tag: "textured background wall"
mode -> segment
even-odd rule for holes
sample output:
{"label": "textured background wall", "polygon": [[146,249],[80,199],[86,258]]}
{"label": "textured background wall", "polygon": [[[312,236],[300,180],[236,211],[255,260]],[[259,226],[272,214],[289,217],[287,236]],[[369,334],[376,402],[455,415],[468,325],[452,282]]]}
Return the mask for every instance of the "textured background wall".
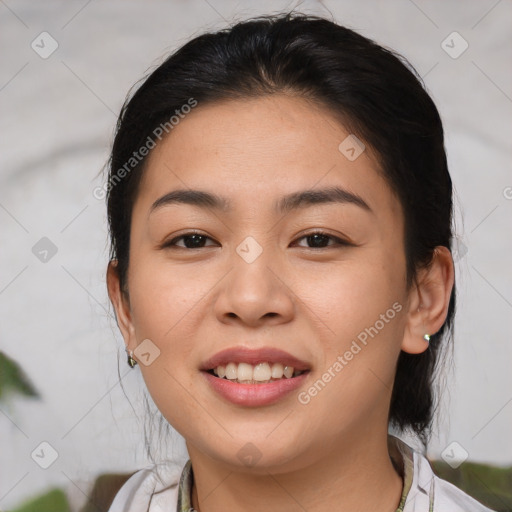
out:
{"label": "textured background wall", "polygon": [[[21,364],[43,396],[42,401],[14,400],[0,408],[0,508],[8,508],[52,484],[65,486],[77,504],[83,500],[95,475],[104,471],[132,471],[148,463],[144,454],[142,430],[144,411],[141,400],[144,385],[138,371],[130,372],[125,363],[123,346],[107,300],[104,277],[107,260],[107,238],[104,203],[93,196],[93,189],[102,183],[99,172],[107,157],[116,117],[128,89],[168,52],[203,30],[223,27],[232,20],[295,6],[303,12],[334,15],[336,20],[404,54],[417,67],[439,108],[445,125],[448,156],[455,187],[459,246],[456,266],[459,294],[454,368],[445,393],[438,434],[428,452],[437,459],[451,442],[459,458],[466,450],[470,460],[512,464],[512,345],[511,341],[512,297],[512,175],[511,171],[512,81],[512,3],[508,0],[359,2],[354,0],[290,3],[277,1],[252,3],[221,0],[31,2],[2,0],[0,4],[0,36],[2,43],[0,78],[0,246],[0,348]],[[45,471],[30,456],[42,441],[49,442],[59,457]],[[54,244],[47,255],[32,249],[45,236]],[[176,438],[166,448],[184,458],[183,444]],[[130,406],[120,386],[117,363],[121,355],[120,374],[134,410]],[[47,463],[54,452],[43,447]]]}

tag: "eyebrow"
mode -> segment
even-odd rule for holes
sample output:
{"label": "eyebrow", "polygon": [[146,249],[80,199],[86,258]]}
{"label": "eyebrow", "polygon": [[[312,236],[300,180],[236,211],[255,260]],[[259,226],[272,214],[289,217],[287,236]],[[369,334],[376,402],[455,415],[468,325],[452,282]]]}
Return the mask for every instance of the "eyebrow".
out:
{"label": "eyebrow", "polygon": [[[295,192],[282,197],[274,205],[274,211],[278,214],[287,213],[296,209],[308,207],[319,204],[353,204],[373,214],[373,212],[369,205],[359,195],[337,186],[321,189],[312,189]],[[226,212],[231,210],[231,203],[229,199],[207,191],[187,189],[180,189],[169,192],[155,201],[150,208],[150,214],[156,210],[164,206],[180,203],[192,205],[204,209],[213,209]]]}

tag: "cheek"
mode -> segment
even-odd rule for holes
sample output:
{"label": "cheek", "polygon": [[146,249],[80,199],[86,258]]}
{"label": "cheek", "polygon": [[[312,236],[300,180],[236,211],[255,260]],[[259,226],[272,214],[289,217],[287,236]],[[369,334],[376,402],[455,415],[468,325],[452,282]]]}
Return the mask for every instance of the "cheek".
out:
{"label": "cheek", "polygon": [[198,272],[191,272],[179,266],[168,264],[161,257],[148,256],[134,257],[132,261],[134,271],[130,278],[130,293],[134,324],[138,341],[147,337],[153,339],[157,344],[176,345],[176,343],[168,343],[179,333],[188,332],[184,327],[189,323],[189,317],[194,317],[194,308],[207,293],[211,286],[208,277]]}
{"label": "cheek", "polygon": [[[326,332],[326,339],[331,340],[334,348],[339,349],[344,342],[349,341],[366,328],[371,326],[397,302],[403,300],[402,285],[402,273],[398,262],[394,261],[377,251],[368,251],[359,257],[341,262],[335,265],[330,265],[328,271],[324,268],[319,268],[317,272],[305,272],[298,275],[293,286],[294,291],[307,306],[306,311],[312,312],[311,319],[317,317],[323,321],[322,332]],[[395,317],[396,308],[387,315]]]}
{"label": "cheek", "polygon": [[[336,377],[325,377],[334,383],[329,385],[332,394],[326,394],[324,404],[343,402],[347,407],[365,407],[392,386],[396,360],[400,350],[401,335],[404,327],[404,274],[399,259],[388,258],[384,253],[368,251],[367,255],[349,263],[345,262],[336,270],[329,273],[329,280],[318,276],[315,297],[310,296],[308,306],[323,320],[325,336],[322,341],[324,352],[319,373],[331,371]],[[360,398],[367,396],[368,404]]]}
{"label": "cheek", "polygon": [[156,258],[147,257],[143,259],[132,258],[134,272],[130,277],[130,301],[132,308],[132,318],[137,342],[148,339],[157,347],[158,355],[150,365],[138,364],[149,393],[158,408],[170,424],[181,434],[188,433],[187,422],[191,418],[200,416],[201,411],[197,409],[197,404],[189,395],[193,380],[192,367],[185,362],[192,360],[191,355],[196,341],[194,335],[197,331],[198,321],[196,309],[208,286],[198,278],[191,279],[184,273],[158,262]]}
{"label": "cheek", "polygon": [[195,418],[203,418],[205,414],[205,406],[201,407],[199,402],[192,390],[193,381],[188,379],[182,375],[176,373],[174,368],[170,367],[161,355],[151,366],[141,368],[142,375],[149,393],[153,401],[162,415],[173,428],[187,439],[197,428],[191,428],[190,422]]}

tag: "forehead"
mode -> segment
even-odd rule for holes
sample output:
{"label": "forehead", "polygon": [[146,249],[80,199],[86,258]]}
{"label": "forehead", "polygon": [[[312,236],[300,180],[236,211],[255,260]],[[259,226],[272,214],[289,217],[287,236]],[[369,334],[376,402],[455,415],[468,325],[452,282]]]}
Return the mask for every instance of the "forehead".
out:
{"label": "forehead", "polygon": [[340,149],[351,134],[327,109],[302,98],[278,94],[259,98],[232,100],[197,106],[174,126],[170,134],[153,149],[148,157],[137,200],[147,210],[162,195],[176,189],[195,189],[208,190],[229,199],[231,209],[274,208],[277,198],[301,190],[340,186],[364,198],[367,203],[376,205],[380,209],[387,208],[393,215],[398,213],[397,199],[379,171],[378,166],[368,147],[355,159],[350,160]]}

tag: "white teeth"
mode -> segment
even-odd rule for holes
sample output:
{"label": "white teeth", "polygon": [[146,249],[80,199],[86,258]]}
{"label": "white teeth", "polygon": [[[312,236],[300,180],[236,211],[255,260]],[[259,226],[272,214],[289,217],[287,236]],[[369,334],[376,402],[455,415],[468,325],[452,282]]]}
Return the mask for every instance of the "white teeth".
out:
{"label": "white teeth", "polygon": [[237,376],[238,380],[243,381],[248,381],[253,380],[253,368],[250,364],[244,363],[239,363],[238,366],[238,374]]}
{"label": "white teeth", "polygon": [[285,378],[289,379],[304,372],[301,371],[295,371],[293,366],[286,366],[280,363],[273,363],[263,362],[253,366],[247,363],[241,363],[230,362],[226,366],[220,365],[213,369],[213,373],[220,378],[225,378],[232,381],[236,381],[240,383],[247,383],[251,384],[272,382],[274,380]]}
{"label": "white teeth", "polygon": [[256,381],[266,381],[270,380],[271,376],[271,371],[269,363],[260,363],[254,367],[253,378]]}
{"label": "white teeth", "polygon": [[271,373],[271,377],[274,378],[278,379],[283,377],[283,365],[279,363],[274,363],[272,366]]}
{"label": "white teeth", "polygon": [[225,371],[226,375],[225,375],[227,379],[232,380],[233,380],[237,379],[237,375],[238,373],[236,364],[230,362],[226,367]]}
{"label": "white teeth", "polygon": [[294,368],[290,366],[285,366],[284,369],[284,375],[286,378],[290,378],[292,377],[294,372]]}

